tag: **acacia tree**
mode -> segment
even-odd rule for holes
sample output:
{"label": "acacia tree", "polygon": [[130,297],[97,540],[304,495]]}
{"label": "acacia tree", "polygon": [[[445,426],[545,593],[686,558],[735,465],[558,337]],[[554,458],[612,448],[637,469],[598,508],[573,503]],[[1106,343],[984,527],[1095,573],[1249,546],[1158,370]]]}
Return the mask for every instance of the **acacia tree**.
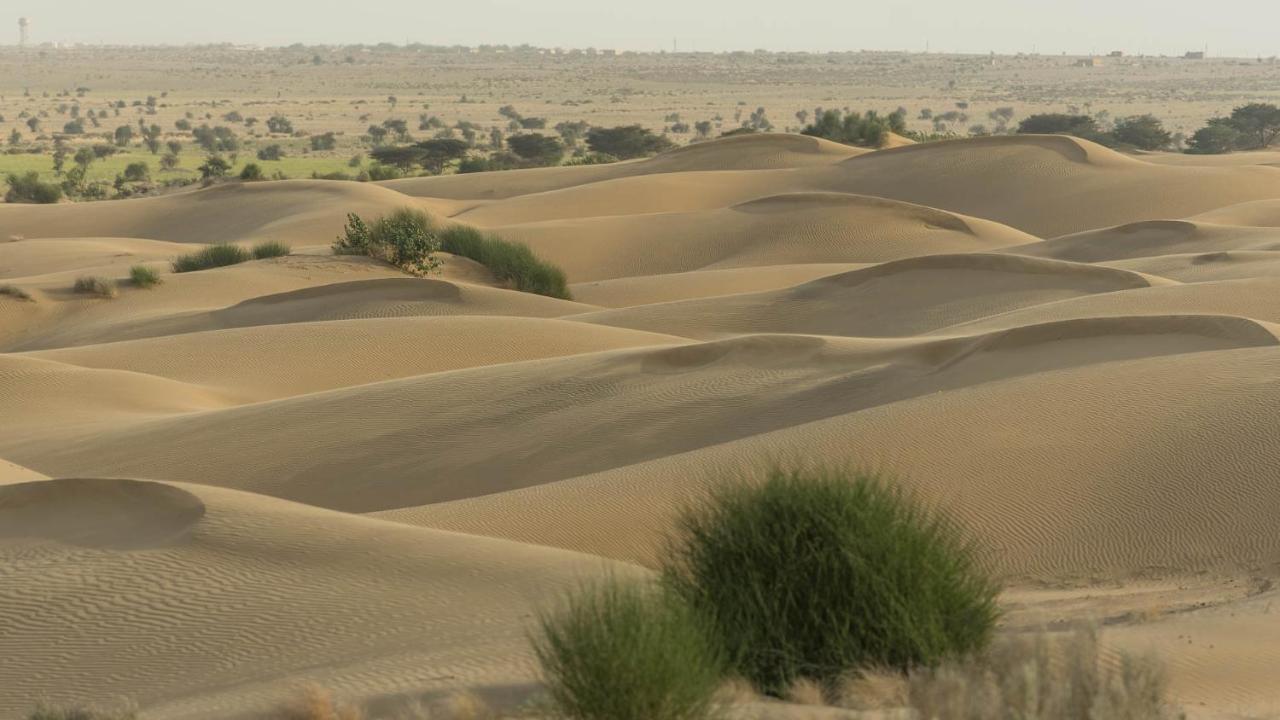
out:
{"label": "acacia tree", "polygon": [[675,145],[668,138],[654,134],[649,130],[639,125],[631,125],[608,128],[592,128],[587,134],[587,144],[592,152],[605,154],[622,159],[627,159],[647,156],[669,149]]}
{"label": "acacia tree", "polygon": [[1168,146],[1172,140],[1172,135],[1164,129],[1162,121],[1149,114],[1118,119],[1112,133],[1117,142],[1145,150],[1157,150]]}
{"label": "acacia tree", "polygon": [[565,149],[563,143],[556,138],[534,133],[508,137],[506,142],[509,149],[522,159],[541,166],[557,165],[563,157]]}
{"label": "acacia tree", "polygon": [[1268,148],[1280,135],[1280,108],[1273,104],[1257,103],[1253,103],[1234,108],[1230,117],[1231,125],[1244,136],[1249,138],[1249,144],[1257,148]]}

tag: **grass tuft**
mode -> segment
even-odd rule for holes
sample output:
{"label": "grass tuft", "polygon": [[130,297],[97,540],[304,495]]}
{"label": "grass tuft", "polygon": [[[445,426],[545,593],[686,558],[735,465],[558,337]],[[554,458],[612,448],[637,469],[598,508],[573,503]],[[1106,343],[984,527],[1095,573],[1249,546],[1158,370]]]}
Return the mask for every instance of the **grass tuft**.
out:
{"label": "grass tuft", "polygon": [[299,691],[296,697],[282,708],[277,715],[282,720],[362,720],[363,714],[358,708],[337,701],[330,690],[317,685],[307,685]]}
{"label": "grass tuft", "polygon": [[143,288],[150,288],[160,284],[163,282],[158,272],[152,268],[144,265],[135,265],[130,268],[129,272],[131,281],[136,287]]}
{"label": "grass tuft", "polygon": [[237,264],[253,259],[251,253],[238,245],[228,243],[218,243],[204,248],[198,251],[180,256],[172,262],[173,272],[178,273],[189,272]]}
{"label": "grass tuft", "polygon": [[97,276],[81,276],[75,280],[73,291],[80,294],[90,294],[105,298],[113,298],[117,296],[118,292],[115,281]]}
{"label": "grass tuft", "polygon": [[468,226],[456,225],[440,230],[441,251],[469,258],[487,267],[499,281],[512,283],[517,290],[562,299],[571,299],[565,274],[561,269],[540,259],[524,244],[508,241]]}
{"label": "grass tuft", "polygon": [[10,284],[0,285],[0,295],[4,295],[22,301],[35,301],[29,292],[17,286]]}
{"label": "grass tuft", "polygon": [[698,614],[660,585],[628,583],[612,577],[596,585],[582,587],[567,597],[561,610],[540,614],[538,632],[531,640],[552,700],[561,716],[578,720],[695,720],[711,716],[716,707],[716,694],[721,684],[722,664]]}
{"label": "grass tuft", "polygon": [[264,259],[291,255],[291,247],[283,242],[277,241],[265,241],[254,246],[252,252],[254,259]]}
{"label": "grass tuft", "polygon": [[1170,720],[1183,716],[1167,699],[1164,668],[1155,658],[1122,654],[1117,663],[1107,663],[1100,658],[1096,631],[1083,629],[1064,638],[1044,633],[1012,634],[994,641],[989,651],[976,657],[949,661],[936,668],[913,671],[906,683],[907,699],[920,718],[1051,718],[1055,720]]}
{"label": "grass tuft", "polygon": [[682,516],[663,565],[667,584],[711,622],[733,669],[765,694],[783,698],[799,679],[809,679],[829,689],[843,676],[875,667],[902,671],[980,650],[990,639],[997,617],[997,584],[982,570],[974,544],[957,526],[874,474],[833,470],[770,470],[761,483],[725,486]]}

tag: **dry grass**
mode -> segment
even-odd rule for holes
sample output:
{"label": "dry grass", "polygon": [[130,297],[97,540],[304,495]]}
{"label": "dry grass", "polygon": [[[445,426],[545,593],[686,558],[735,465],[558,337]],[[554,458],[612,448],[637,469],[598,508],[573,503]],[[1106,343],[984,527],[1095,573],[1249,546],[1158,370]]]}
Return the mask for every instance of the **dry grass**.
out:
{"label": "dry grass", "polygon": [[1089,629],[1070,634],[1022,633],[1002,636],[980,657],[946,662],[936,668],[916,671],[907,676],[889,673],[863,674],[840,687],[838,705],[857,710],[875,710],[909,706],[920,720],[1004,720],[1008,718],[1035,718],[1045,720],[1170,720],[1183,716],[1166,698],[1166,682],[1162,664],[1154,658],[1121,654],[1114,662],[1100,656],[1096,631]]}
{"label": "dry grass", "polygon": [[315,685],[308,685],[299,691],[298,696],[284,707],[278,715],[280,720],[363,720],[363,714],[358,708],[339,702],[328,689]]}
{"label": "dry grass", "polygon": [[35,300],[27,291],[14,285],[7,284],[5,285],[0,285],[0,294],[14,298],[18,300],[31,302]]}
{"label": "dry grass", "polygon": [[117,296],[118,292],[117,287],[115,282],[109,279],[97,276],[83,276],[76,279],[73,288],[74,292],[80,294],[90,294],[105,298],[113,298]]}

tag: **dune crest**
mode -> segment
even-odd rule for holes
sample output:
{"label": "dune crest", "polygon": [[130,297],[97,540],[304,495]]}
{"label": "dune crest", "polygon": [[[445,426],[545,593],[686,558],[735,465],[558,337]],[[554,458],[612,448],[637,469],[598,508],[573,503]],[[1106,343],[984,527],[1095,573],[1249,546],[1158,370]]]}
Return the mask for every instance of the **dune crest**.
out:
{"label": "dune crest", "polygon": [[170,485],[152,482],[122,479],[53,479],[0,486],[0,540],[29,539],[53,541],[85,548],[124,550],[133,550],[167,546],[180,542],[192,531],[205,513],[205,506],[196,495]]}

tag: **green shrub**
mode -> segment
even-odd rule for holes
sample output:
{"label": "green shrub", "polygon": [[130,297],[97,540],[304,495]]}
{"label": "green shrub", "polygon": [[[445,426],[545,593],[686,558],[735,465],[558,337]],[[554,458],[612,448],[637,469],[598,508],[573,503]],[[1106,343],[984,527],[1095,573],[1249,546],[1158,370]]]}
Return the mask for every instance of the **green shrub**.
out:
{"label": "green shrub", "polygon": [[433,253],[439,249],[439,241],[434,223],[424,211],[404,208],[378,219],[370,228],[369,246],[377,250],[378,255],[392,264],[412,272],[425,274],[437,268],[440,263]]}
{"label": "green shrub", "polygon": [[371,181],[378,181],[399,179],[404,177],[404,172],[398,168],[392,166],[384,165],[375,162],[370,164],[366,170]]}
{"label": "green shrub", "polygon": [[699,616],[677,597],[655,585],[630,583],[611,578],[595,586],[587,586],[570,595],[558,611],[541,613],[532,644],[552,699],[561,716],[578,720],[694,720],[708,717],[715,709],[714,694],[720,682],[722,665],[714,644]]}
{"label": "green shrub", "polygon": [[73,287],[73,291],[80,294],[90,294],[106,298],[114,298],[117,294],[117,288],[115,282],[109,279],[96,276],[82,276],[76,279]]}
{"label": "green shrub", "polygon": [[358,214],[348,212],[346,225],[343,232],[331,246],[335,255],[365,255],[369,253],[370,241],[370,230],[368,226]]}
{"label": "green shrub", "polygon": [[605,153],[591,152],[580,156],[574,157],[564,163],[567,166],[581,166],[586,165],[609,164],[619,162],[619,158]]}
{"label": "green shrub", "polygon": [[875,667],[905,670],[981,649],[989,640],[997,617],[997,584],[981,569],[975,547],[958,526],[872,474],[772,469],[761,484],[731,485],[714,492],[709,502],[684,513],[664,563],[664,575],[670,587],[707,617],[716,629],[733,669],[765,693],[781,697],[794,681],[808,679],[830,687],[840,676]]}
{"label": "green shrub", "polygon": [[291,247],[283,242],[277,241],[265,241],[255,245],[252,250],[254,259],[264,259],[285,256],[291,254]]}
{"label": "green shrub", "polygon": [[571,297],[564,272],[559,268],[540,259],[525,245],[485,234],[474,228],[467,226],[455,225],[440,231],[441,251],[469,258],[486,266],[500,281],[512,283],[518,290],[567,300]]}
{"label": "green shrub", "polygon": [[9,173],[6,178],[8,188],[5,195],[5,201],[11,203],[30,203],[49,204],[56,203],[63,198],[63,189],[57,184],[40,182],[38,171],[30,171],[21,175],[14,173]]}
{"label": "green shrub", "polygon": [[241,263],[252,259],[250,252],[239,246],[229,243],[218,243],[204,248],[196,252],[180,256],[173,261],[172,265],[174,273],[179,273],[195,271]]}
{"label": "green shrub", "polygon": [[144,265],[135,265],[130,268],[130,279],[135,286],[142,288],[149,288],[162,283],[160,276],[154,269]]}
{"label": "green shrub", "polygon": [[240,180],[245,181],[260,181],[266,178],[260,166],[256,163],[248,163],[242,169],[239,175]]}

